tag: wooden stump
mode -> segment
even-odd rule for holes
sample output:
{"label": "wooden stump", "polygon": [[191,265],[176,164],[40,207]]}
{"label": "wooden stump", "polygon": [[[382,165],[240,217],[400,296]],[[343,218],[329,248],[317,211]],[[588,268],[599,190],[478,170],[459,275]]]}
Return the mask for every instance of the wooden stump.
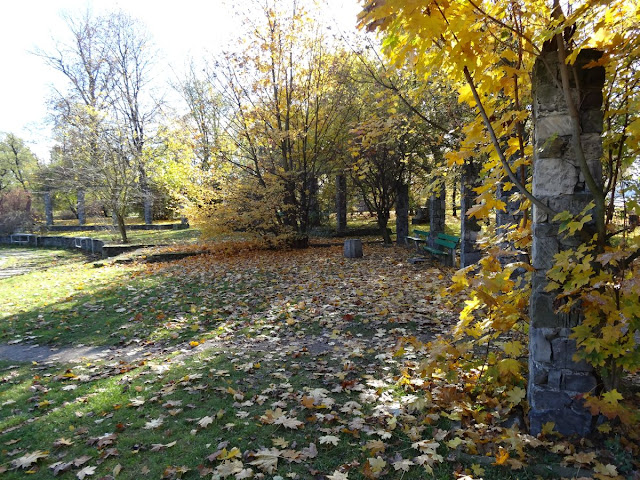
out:
{"label": "wooden stump", "polygon": [[349,239],[345,240],[344,247],[344,256],[347,258],[359,258],[363,257],[362,241],[359,239]]}

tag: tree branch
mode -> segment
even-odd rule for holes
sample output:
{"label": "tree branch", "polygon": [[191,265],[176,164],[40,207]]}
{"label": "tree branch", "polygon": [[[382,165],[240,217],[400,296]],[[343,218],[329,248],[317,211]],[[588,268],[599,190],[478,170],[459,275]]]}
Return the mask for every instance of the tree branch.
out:
{"label": "tree branch", "polygon": [[503,168],[507,174],[511,182],[519,189],[521,193],[535,205],[549,215],[553,216],[557,213],[527,190],[525,186],[519,180],[508,163],[486,111],[482,103],[468,68],[465,66],[463,71],[466,79],[471,89],[479,111],[482,118],[491,138],[492,142],[501,162]]}

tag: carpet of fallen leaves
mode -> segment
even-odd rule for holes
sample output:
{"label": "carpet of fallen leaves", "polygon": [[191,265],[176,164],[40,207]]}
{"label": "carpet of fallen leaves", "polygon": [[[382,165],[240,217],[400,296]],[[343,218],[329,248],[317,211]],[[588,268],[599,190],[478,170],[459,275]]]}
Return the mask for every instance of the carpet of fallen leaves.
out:
{"label": "carpet of fallen leaves", "polygon": [[[471,377],[452,385],[445,372],[425,378],[415,373],[420,354],[409,346],[398,348],[403,338],[411,336],[426,342],[446,333],[457,320],[457,309],[441,293],[452,273],[434,263],[409,264],[407,250],[366,245],[364,259],[345,259],[339,247],[280,252],[199,255],[174,262],[151,264],[134,271],[168,286],[164,296],[154,292],[155,304],[144,304],[166,328],[189,332],[190,338],[169,348],[155,349],[152,337],[136,340],[149,348],[134,360],[78,364],[61,371],[49,368],[25,381],[14,367],[0,371],[0,383],[23,385],[27,405],[0,396],[2,407],[12,407],[16,421],[0,425],[0,476],[17,479],[27,471],[35,478],[89,478],[338,479],[497,478],[534,478],[538,475],[573,478],[633,478],[638,446],[621,438],[606,448],[589,440],[562,439],[553,433],[553,424],[538,438],[524,433],[524,390],[518,386],[500,391],[479,392]],[[50,428],[55,441],[45,444],[24,430]],[[172,302],[190,305],[189,320],[169,307]],[[132,324],[143,312],[130,311]],[[57,393],[67,400],[52,401]]]}

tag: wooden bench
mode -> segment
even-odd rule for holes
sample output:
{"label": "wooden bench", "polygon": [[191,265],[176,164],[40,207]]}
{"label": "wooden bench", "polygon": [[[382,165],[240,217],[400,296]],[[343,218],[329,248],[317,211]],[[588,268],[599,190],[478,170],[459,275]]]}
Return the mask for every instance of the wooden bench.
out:
{"label": "wooden bench", "polygon": [[423,249],[429,253],[443,259],[443,262],[448,266],[455,266],[455,252],[460,242],[460,237],[450,235],[440,232],[437,235],[434,241],[434,247],[430,247],[429,245],[424,245]]}
{"label": "wooden bench", "polygon": [[416,251],[420,251],[420,245],[424,243],[425,244],[428,242],[429,232],[421,230],[414,229],[412,236],[407,236],[406,239],[414,242],[416,249]]}

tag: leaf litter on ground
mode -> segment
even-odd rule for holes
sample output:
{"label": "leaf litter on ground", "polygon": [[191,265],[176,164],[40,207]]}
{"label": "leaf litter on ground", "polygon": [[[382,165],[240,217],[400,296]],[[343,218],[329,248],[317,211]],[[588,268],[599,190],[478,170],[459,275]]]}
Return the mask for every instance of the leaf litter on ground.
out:
{"label": "leaf litter on ground", "polygon": [[[416,374],[421,352],[408,347],[396,354],[404,336],[426,341],[446,335],[458,312],[440,296],[450,273],[433,264],[408,265],[406,250],[370,247],[362,259],[344,259],[339,248],[281,252],[247,252],[237,255],[202,255],[168,263],[128,266],[140,281],[120,303],[131,323],[129,341],[136,339],[148,346],[148,354],[129,362],[115,360],[73,364],[63,372],[50,365],[2,369],[0,441],[12,447],[0,469],[9,479],[28,468],[35,479],[56,475],[168,478],[423,478],[425,474],[475,475],[470,462],[459,461],[456,451],[483,457],[504,468],[520,470],[536,450],[551,451],[568,465],[593,466],[595,474],[615,479],[618,473],[610,462],[578,463],[587,459],[574,444],[557,439],[552,432],[537,438],[495,422],[523,403],[522,389],[517,386],[504,394],[505,399],[471,397],[469,384],[448,384],[446,378],[424,378]],[[155,286],[150,293],[144,290],[145,281]]]}

